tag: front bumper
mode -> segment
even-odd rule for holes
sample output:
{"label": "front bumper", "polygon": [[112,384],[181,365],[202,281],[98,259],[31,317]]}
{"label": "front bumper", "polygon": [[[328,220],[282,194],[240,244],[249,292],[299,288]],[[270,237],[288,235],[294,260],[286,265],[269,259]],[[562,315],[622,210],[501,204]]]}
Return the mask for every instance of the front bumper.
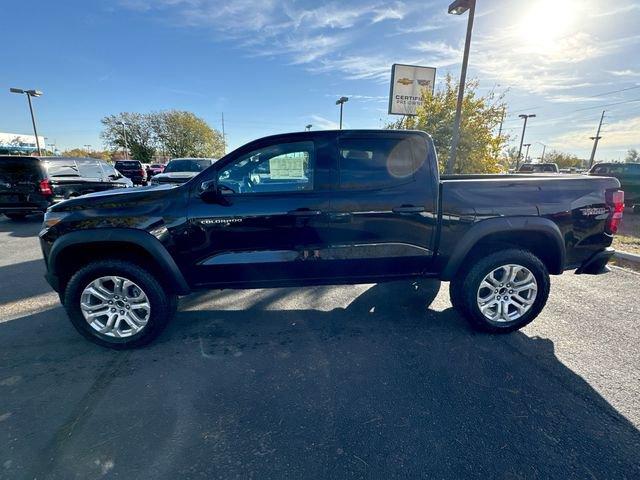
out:
{"label": "front bumper", "polygon": [[610,272],[607,264],[615,252],[614,248],[608,247],[595,253],[581,264],[575,272],[577,274],[587,274],[596,275]]}

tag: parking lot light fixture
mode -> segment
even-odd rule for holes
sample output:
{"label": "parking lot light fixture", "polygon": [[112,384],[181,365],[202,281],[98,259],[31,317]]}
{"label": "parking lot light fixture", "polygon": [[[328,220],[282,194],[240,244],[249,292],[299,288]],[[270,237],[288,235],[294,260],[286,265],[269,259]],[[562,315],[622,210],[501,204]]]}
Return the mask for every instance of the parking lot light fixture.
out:
{"label": "parking lot light fixture", "polygon": [[36,144],[39,157],[42,155],[40,144],[37,131],[34,113],[32,104],[31,97],[38,97],[42,96],[43,92],[38,90],[32,89],[24,90],[26,89],[14,88],[10,88],[10,93],[23,94],[27,97],[31,118],[36,142]]}
{"label": "parking lot light fixture", "polygon": [[458,95],[452,137],[452,141],[450,153],[447,164],[446,172],[452,175],[454,168],[460,136],[461,113],[465,87],[470,44],[475,12],[476,0],[456,0],[450,4],[448,12],[455,15],[460,15],[468,10],[469,12],[461,72],[458,90]]}
{"label": "parking lot light fixture", "polygon": [[456,0],[450,4],[448,10],[448,14],[460,15],[464,13],[471,8],[472,8],[472,4],[476,4],[474,0]]}
{"label": "parking lot light fixture", "polygon": [[307,131],[310,131],[313,125],[311,124],[307,124],[305,127],[306,132]]}
{"label": "parking lot light fixture", "polygon": [[336,105],[340,105],[340,112],[339,129],[342,129],[343,109],[343,105],[349,100],[347,96],[342,96],[336,101]]}

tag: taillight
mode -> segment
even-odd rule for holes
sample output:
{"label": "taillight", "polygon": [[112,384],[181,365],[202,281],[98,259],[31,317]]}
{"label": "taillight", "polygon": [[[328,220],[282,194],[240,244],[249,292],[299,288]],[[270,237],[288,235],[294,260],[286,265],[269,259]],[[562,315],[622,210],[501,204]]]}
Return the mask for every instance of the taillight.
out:
{"label": "taillight", "polygon": [[53,193],[49,179],[44,179],[40,181],[39,186],[39,190],[42,195],[44,195],[48,196],[53,195]]}
{"label": "taillight", "polygon": [[606,202],[611,205],[613,208],[607,221],[606,230],[608,234],[616,234],[623,216],[624,206],[624,192],[621,190],[613,190],[615,191],[610,191]]}

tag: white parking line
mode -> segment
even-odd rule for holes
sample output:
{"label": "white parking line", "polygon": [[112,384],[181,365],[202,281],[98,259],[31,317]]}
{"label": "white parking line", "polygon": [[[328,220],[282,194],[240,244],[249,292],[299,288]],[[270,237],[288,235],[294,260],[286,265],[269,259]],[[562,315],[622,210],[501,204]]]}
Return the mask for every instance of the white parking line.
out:
{"label": "white parking line", "polygon": [[33,296],[10,302],[0,304],[0,323],[4,323],[37,313],[52,309],[61,305],[57,294],[53,292],[49,292],[44,294]]}

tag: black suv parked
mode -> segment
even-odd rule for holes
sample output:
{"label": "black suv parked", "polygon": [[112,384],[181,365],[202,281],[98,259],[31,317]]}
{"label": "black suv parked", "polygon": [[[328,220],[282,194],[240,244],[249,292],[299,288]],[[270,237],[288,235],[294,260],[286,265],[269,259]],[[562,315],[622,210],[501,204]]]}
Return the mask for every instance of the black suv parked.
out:
{"label": "black suv parked", "polygon": [[146,170],[140,161],[134,160],[119,160],[115,162],[115,168],[126,177],[130,179],[134,184],[139,185],[147,185],[147,174]]}
{"label": "black suv parked", "polygon": [[117,188],[132,186],[131,182],[120,174],[110,165],[100,160],[87,158],[42,157],[0,156],[0,212],[12,219],[20,219],[31,213],[43,212],[51,205],[59,201],[89,193]]}
{"label": "black suv parked", "polygon": [[152,340],[167,323],[176,309],[176,296],[200,289],[367,283],[430,277],[450,281],[451,302],[475,327],[492,332],[508,332],[528,324],[542,311],[550,291],[549,275],[572,269],[584,274],[603,273],[614,250],[609,247],[622,215],[624,196],[616,179],[575,175],[486,175],[440,176],[432,139],[422,132],[391,130],[351,131],[345,130],[284,134],[256,140],[227,155],[185,184],[89,195],[51,207],[46,215],[40,239],[48,270],[47,279],[60,294],[71,321],[81,334],[99,344],[115,348],[136,347]]}

